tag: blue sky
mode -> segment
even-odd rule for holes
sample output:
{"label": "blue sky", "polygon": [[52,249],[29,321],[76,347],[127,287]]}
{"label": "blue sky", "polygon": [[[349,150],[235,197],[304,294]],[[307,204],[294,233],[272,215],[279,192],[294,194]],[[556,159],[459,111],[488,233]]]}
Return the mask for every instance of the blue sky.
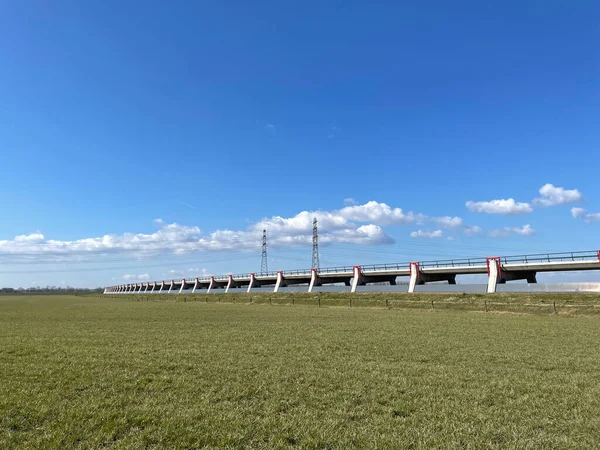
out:
{"label": "blue sky", "polygon": [[[414,2],[116,2],[34,1],[0,3],[0,205],[0,286],[61,285],[92,286],[116,284],[126,279],[164,279],[208,273],[246,272],[260,269],[260,228],[269,229],[269,269],[310,267],[310,219],[316,215],[320,220],[322,266],[559,251],[600,249],[600,196],[599,171],[600,63],[598,56],[600,5],[594,1]],[[586,281],[600,279],[597,274],[585,274]]]}

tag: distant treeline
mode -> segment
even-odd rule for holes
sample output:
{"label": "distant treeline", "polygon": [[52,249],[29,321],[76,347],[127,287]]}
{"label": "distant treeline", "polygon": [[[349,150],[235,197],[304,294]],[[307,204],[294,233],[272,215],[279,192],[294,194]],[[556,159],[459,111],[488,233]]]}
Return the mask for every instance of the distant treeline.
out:
{"label": "distant treeline", "polygon": [[0,288],[0,294],[30,294],[34,293],[47,294],[55,293],[60,294],[88,293],[99,293],[103,292],[103,288],[77,288],[68,286],[66,287],[62,287],[50,286],[42,287],[36,286],[38,287],[20,288]]}

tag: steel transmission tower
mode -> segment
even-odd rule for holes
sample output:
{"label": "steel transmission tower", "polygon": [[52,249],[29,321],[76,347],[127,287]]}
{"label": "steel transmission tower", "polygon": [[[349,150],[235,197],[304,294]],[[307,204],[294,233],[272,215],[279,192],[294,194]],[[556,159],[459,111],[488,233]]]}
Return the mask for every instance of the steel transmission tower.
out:
{"label": "steel transmission tower", "polygon": [[264,274],[263,275],[268,273],[267,254],[267,239],[266,230],[263,230],[262,246],[261,265],[261,274]]}
{"label": "steel transmission tower", "polygon": [[313,245],[312,250],[312,268],[319,270],[320,268],[319,254],[318,245],[318,233],[317,220],[315,217],[313,220],[313,237],[312,241]]}

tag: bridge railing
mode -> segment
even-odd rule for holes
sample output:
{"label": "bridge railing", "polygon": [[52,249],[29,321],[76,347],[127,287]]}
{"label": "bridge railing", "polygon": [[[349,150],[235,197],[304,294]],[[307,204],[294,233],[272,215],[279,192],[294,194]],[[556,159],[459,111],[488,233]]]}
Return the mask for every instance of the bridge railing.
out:
{"label": "bridge railing", "polygon": [[486,266],[486,258],[469,258],[467,259],[457,259],[447,260],[429,261],[425,261],[419,262],[421,268],[442,268],[455,267],[459,267]]}
{"label": "bridge railing", "polygon": [[244,273],[240,274],[232,274],[232,278],[237,279],[244,278],[248,278],[248,280],[251,276],[251,274],[249,273]]}
{"label": "bridge railing", "polygon": [[500,257],[502,263],[506,264],[533,263],[548,262],[546,263],[557,262],[591,261],[600,259],[597,251],[582,251],[580,252],[573,252],[551,253],[541,254],[521,255]]}
{"label": "bridge railing", "polygon": [[336,267],[329,267],[321,268],[317,271],[320,273],[328,273],[353,272],[354,268],[353,266],[338,266]]}
{"label": "bridge railing", "polygon": [[270,271],[268,272],[257,272],[255,273],[255,277],[270,277],[277,276],[277,271]]}
{"label": "bridge railing", "polygon": [[311,275],[312,269],[295,269],[291,270],[284,270],[283,273],[285,275]]}
{"label": "bridge railing", "polygon": [[368,265],[360,266],[363,272],[379,271],[392,270],[398,270],[409,269],[409,263],[388,263],[384,264],[380,264]]}

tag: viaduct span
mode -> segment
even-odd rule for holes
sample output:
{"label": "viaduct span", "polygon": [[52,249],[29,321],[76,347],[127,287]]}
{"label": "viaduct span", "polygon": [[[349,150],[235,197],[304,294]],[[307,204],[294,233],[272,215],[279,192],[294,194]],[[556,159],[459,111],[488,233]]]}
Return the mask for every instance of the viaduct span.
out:
{"label": "viaduct span", "polygon": [[236,291],[251,292],[254,287],[273,287],[273,292],[277,292],[283,287],[298,285],[307,285],[307,292],[312,292],[314,287],[330,284],[343,284],[351,287],[351,292],[356,292],[359,286],[375,283],[386,282],[395,286],[397,277],[408,277],[408,293],[415,293],[415,286],[433,282],[445,282],[455,285],[457,275],[488,274],[487,293],[495,293],[497,285],[516,280],[525,280],[529,283],[537,283],[536,273],[571,271],[600,270],[600,251],[594,251],[528,255],[449,260],[412,262],[374,265],[333,267],[329,268],[280,271],[263,273],[232,274],[165,281],[159,281],[118,285],[105,288],[104,294],[159,293],[181,293],[185,291],[209,293],[220,288],[226,293]]}

